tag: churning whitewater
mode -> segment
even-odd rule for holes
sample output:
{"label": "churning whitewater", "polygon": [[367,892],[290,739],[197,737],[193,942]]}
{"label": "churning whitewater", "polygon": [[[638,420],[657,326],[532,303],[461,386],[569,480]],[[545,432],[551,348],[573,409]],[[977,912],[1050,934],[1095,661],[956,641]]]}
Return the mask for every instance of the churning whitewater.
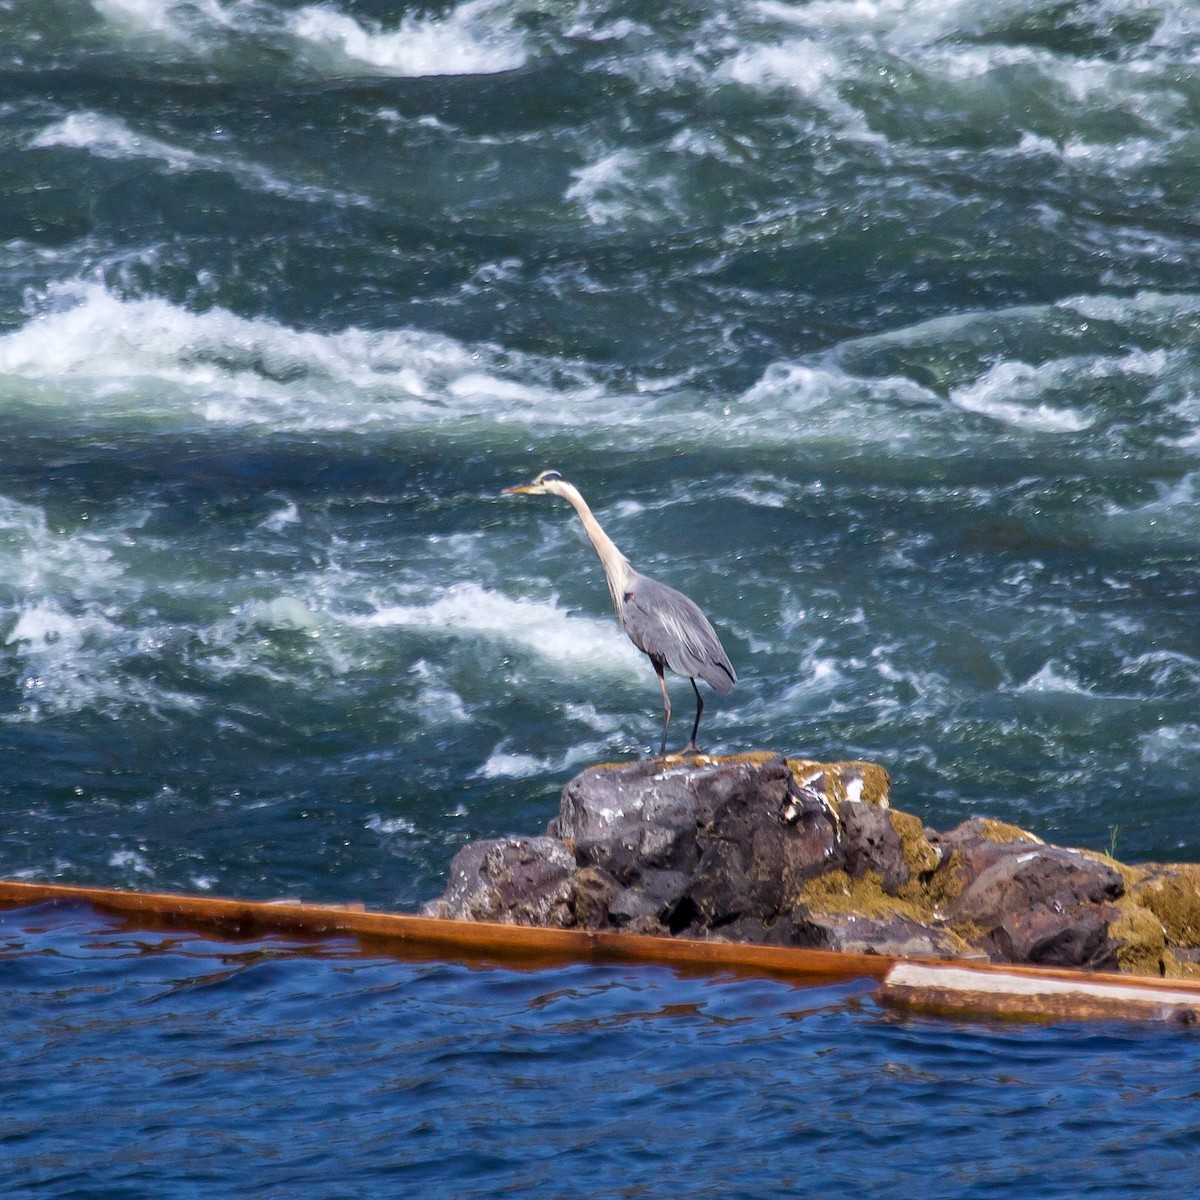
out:
{"label": "churning whitewater", "polygon": [[466,840],[545,824],[564,778],[590,761],[648,754],[658,737],[654,676],[612,619],[604,578],[578,528],[548,509],[516,513],[499,490],[552,464],[576,481],[629,559],[698,600],[737,666],[738,690],[705,706],[705,748],[874,759],[892,772],[897,799],[935,827],[987,810],[1062,842],[1120,847],[1121,857],[1198,858],[1200,637],[1195,619],[1200,538],[1200,296],[1195,193],[1200,20],[1192,3],[1090,4],[1052,13],[1037,3],[775,2],[655,10],[481,0],[410,10],[374,3],[73,1],[0,13],[0,127],[12,196],[0,256],[0,733],[5,745],[6,875],[412,905],[437,893],[450,855]]}

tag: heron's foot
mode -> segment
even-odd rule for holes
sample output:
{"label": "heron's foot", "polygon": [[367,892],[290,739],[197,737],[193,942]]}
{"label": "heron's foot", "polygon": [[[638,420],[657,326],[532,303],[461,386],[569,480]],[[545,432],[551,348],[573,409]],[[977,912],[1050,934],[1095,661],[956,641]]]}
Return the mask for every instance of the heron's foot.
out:
{"label": "heron's foot", "polygon": [[705,753],[693,743],[689,744],[679,751],[668,751],[664,749],[642,760],[653,762],[664,762],[670,760],[676,760],[691,756],[705,757]]}

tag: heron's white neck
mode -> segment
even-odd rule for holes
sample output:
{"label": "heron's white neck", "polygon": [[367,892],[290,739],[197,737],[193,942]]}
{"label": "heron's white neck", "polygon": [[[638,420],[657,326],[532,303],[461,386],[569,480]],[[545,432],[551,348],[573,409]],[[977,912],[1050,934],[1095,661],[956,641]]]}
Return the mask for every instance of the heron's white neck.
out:
{"label": "heron's white neck", "polygon": [[554,490],[574,507],[588,536],[596,550],[603,566],[611,596],[619,618],[622,614],[622,603],[627,584],[633,573],[631,565],[602,528],[580,493],[573,485],[562,481]]}

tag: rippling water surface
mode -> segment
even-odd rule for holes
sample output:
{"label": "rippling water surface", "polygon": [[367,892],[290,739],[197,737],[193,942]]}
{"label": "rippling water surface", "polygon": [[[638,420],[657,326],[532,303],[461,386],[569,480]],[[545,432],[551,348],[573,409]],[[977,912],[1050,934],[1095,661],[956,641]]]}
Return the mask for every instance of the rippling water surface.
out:
{"label": "rippling water surface", "polygon": [[[550,466],[576,481],[631,561],[694,595],[720,630],[741,682],[707,707],[701,739],[712,752],[765,746],[814,757],[870,757],[892,771],[897,802],[942,828],[981,811],[1128,859],[1200,858],[1200,627],[1196,621],[1200,535],[1200,9],[1193,0],[827,0],[643,4],[636,0],[483,0],[412,7],[381,0],[59,0],[0,4],[0,809],[0,875],[410,906],[439,892],[449,858],[469,838],[543,828],[565,779],[587,762],[646,754],[658,741],[658,688],[613,621],[598,563],[565,505],[498,493]],[[672,741],[685,741],[686,683]]]}
{"label": "rippling water surface", "polygon": [[8,1195],[113,1197],[378,1196],[796,1196],[839,1191],[941,1200],[975,1195],[1052,1198],[1191,1195],[1200,1125],[1200,1052],[1193,1032],[1111,1026],[1041,1029],[893,1019],[857,983],[806,989],[770,981],[682,978],[656,968],[580,967],[526,972],[376,959],[334,942],[305,950],[274,940],[232,944],[126,929],[87,910],[46,906],[0,917],[0,993],[8,1026],[0,1091],[6,1115],[0,1139]]}

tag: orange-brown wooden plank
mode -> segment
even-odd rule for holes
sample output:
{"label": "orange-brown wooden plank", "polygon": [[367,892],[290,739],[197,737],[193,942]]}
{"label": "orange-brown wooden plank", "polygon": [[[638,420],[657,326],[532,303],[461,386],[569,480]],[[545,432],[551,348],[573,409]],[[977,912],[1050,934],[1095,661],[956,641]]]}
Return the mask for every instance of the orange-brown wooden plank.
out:
{"label": "orange-brown wooden plank", "polygon": [[270,932],[302,936],[351,936],[399,954],[410,950],[501,961],[554,962],[641,962],[704,970],[728,970],[798,978],[882,978],[894,960],[883,956],[606,932],[555,929],[426,918],[414,915],[364,910],[357,906],[265,902],[0,880],[0,904],[27,905],[49,901],[76,901],[141,922],[200,928],[237,936]]}

